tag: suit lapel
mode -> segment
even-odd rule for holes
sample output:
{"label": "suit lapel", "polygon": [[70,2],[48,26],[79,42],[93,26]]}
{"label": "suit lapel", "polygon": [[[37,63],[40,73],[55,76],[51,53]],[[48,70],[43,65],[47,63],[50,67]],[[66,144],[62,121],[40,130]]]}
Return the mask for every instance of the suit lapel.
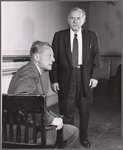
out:
{"label": "suit lapel", "polygon": [[70,29],[68,29],[65,35],[65,43],[68,56],[70,64],[72,63],[72,58],[71,51],[70,38]]}
{"label": "suit lapel", "polygon": [[39,77],[39,82],[37,84],[36,89],[33,94],[37,94],[36,95],[40,94],[44,94],[44,93],[41,81],[41,76],[35,64],[31,61],[30,60],[29,64],[31,67],[31,69],[33,65],[33,69],[35,73],[36,72],[38,79]]}
{"label": "suit lapel", "polygon": [[82,50],[83,55],[82,53],[83,59],[83,64],[84,64],[86,57],[86,51],[88,40],[87,34],[86,34],[84,30],[83,29],[82,33],[83,47],[83,52]]}

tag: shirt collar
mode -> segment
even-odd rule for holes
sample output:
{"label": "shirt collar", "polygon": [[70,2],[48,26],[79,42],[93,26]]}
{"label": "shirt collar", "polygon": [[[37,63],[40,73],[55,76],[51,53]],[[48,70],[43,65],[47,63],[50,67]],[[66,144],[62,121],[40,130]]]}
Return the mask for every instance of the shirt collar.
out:
{"label": "shirt collar", "polygon": [[40,75],[42,75],[43,70],[40,69],[38,65],[34,62],[34,63],[38,70]]}
{"label": "shirt collar", "polygon": [[[75,34],[71,28],[70,29],[70,33],[74,38],[74,34]],[[76,33],[78,37],[79,36],[81,35],[81,27],[80,30]]]}

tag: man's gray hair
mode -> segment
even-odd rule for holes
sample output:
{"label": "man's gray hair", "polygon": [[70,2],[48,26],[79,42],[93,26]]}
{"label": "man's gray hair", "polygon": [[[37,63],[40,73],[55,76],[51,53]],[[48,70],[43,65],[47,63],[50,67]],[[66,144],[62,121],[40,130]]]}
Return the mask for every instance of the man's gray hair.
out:
{"label": "man's gray hair", "polygon": [[86,12],[82,9],[78,7],[76,7],[72,8],[68,13],[68,17],[70,15],[72,11],[77,11],[77,10],[81,11],[82,15],[84,15],[86,18]]}
{"label": "man's gray hair", "polygon": [[40,41],[36,40],[38,41],[33,42],[33,43],[30,49],[30,56],[33,56],[34,54],[39,52],[39,47],[41,49],[42,46],[42,52],[44,48],[44,46],[48,46],[51,47],[51,46],[48,42]]}

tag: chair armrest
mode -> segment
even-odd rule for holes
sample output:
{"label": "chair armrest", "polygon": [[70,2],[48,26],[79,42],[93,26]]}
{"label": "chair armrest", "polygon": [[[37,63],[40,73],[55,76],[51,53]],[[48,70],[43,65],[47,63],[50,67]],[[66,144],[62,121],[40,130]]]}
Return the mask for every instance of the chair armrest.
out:
{"label": "chair armrest", "polygon": [[57,126],[52,125],[48,125],[50,126],[45,127],[46,131],[55,130]]}

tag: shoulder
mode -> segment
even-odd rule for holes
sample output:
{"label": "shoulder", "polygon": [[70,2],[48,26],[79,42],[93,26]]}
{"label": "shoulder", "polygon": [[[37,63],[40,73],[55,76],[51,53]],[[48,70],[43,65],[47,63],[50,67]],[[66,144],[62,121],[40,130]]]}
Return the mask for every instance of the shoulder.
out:
{"label": "shoulder", "polygon": [[70,31],[69,27],[68,29],[57,31],[55,34],[55,36],[61,36],[66,34],[70,32]]}
{"label": "shoulder", "polygon": [[88,29],[83,29],[83,33],[87,34],[91,36],[92,34],[92,36],[96,35],[96,32]]}
{"label": "shoulder", "polygon": [[20,74],[20,75],[24,75],[27,76],[25,75],[30,76],[34,76],[32,77],[36,76],[34,77],[38,76],[38,70],[33,62],[30,61],[30,62],[25,65],[26,66],[21,67],[20,72],[19,70]]}

